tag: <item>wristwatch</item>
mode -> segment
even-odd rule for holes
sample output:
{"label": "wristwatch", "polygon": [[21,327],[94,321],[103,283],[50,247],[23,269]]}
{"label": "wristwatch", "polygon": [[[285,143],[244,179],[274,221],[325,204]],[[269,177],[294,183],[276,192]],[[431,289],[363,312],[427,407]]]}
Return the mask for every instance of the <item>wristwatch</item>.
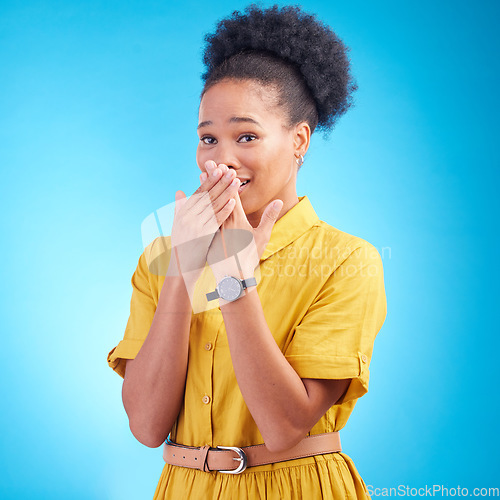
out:
{"label": "wristwatch", "polygon": [[242,280],[232,276],[225,276],[217,285],[215,291],[206,294],[207,301],[211,301],[220,297],[226,301],[231,302],[236,300],[243,295],[243,290],[251,286],[256,286],[257,282],[255,277],[248,278]]}

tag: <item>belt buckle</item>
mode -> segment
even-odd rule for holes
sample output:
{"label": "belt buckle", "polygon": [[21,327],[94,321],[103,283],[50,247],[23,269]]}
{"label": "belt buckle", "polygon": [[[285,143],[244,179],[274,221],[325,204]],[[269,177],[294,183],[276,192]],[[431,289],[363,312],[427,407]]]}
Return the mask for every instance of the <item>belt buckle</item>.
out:
{"label": "belt buckle", "polygon": [[240,465],[236,469],[232,470],[219,470],[218,472],[222,473],[233,474],[239,474],[244,471],[247,467],[247,457],[245,453],[242,448],[236,447],[217,446],[216,449],[226,449],[234,451],[239,455],[238,458],[233,458],[233,460],[240,461]]}

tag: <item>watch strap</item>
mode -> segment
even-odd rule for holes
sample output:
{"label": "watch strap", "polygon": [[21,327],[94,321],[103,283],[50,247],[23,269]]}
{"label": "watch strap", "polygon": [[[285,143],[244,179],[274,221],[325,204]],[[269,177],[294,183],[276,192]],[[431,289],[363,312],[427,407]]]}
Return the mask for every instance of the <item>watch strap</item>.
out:
{"label": "watch strap", "polygon": [[255,277],[252,277],[242,280],[243,289],[245,289],[251,286],[256,286],[257,284],[256,278]]}
{"label": "watch strap", "polygon": [[216,299],[219,298],[219,294],[217,290],[217,289],[214,291],[210,292],[206,294],[207,300],[207,301],[211,301]]}

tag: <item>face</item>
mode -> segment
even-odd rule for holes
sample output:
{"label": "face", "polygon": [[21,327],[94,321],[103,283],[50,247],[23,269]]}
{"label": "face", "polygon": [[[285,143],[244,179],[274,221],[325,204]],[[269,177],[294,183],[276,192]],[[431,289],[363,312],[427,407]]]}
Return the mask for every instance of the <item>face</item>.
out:
{"label": "face", "polygon": [[282,109],[274,104],[275,92],[274,88],[249,80],[236,81],[232,80],[223,80],[210,88],[204,95],[200,104],[198,134],[200,139],[197,150],[197,163],[201,171],[205,171],[205,162],[209,160],[224,164],[236,171],[236,175],[241,181],[248,180],[239,190],[241,202],[250,223],[254,228],[259,225],[262,214],[269,203],[276,199],[281,199],[284,203],[281,216],[299,201],[296,192],[296,179],[297,171],[296,154],[306,154],[296,127],[286,127],[287,117]]}

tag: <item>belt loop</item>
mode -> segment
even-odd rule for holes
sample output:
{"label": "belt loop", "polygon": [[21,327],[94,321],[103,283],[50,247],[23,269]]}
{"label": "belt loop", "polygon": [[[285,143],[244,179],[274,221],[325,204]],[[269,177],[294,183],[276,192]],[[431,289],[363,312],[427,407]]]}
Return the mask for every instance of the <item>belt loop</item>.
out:
{"label": "belt loop", "polygon": [[208,467],[207,459],[208,453],[210,446],[206,445],[201,447],[200,448],[200,452],[201,464],[199,468],[203,471],[205,472],[209,472],[210,470]]}

